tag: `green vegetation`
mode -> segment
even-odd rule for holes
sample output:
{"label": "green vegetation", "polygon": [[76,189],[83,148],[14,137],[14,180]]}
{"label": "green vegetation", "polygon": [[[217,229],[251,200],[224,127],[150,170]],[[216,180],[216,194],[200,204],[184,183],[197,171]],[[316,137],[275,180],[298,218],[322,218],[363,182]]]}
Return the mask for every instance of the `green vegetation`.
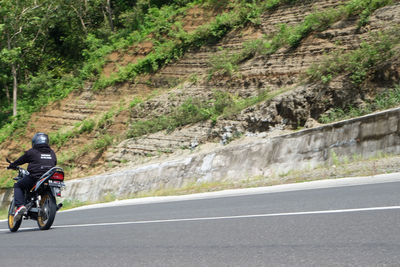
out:
{"label": "green vegetation", "polygon": [[[153,11],[163,7],[163,2],[143,0],[138,1],[133,8],[125,1],[119,1],[112,11],[115,20],[112,28],[106,20],[102,11],[107,9],[103,1],[87,2],[87,6],[83,7],[84,1],[20,1],[14,5],[13,1],[1,0],[0,10],[0,87],[3,92],[0,97],[0,143],[18,129],[23,128],[29,119],[31,113],[53,101],[63,98],[73,90],[81,88],[84,80],[95,79],[100,72],[107,54],[116,49],[122,48],[144,39],[145,35],[153,31],[148,27],[155,25],[143,25],[143,21],[147,18],[158,15],[148,11],[151,6]],[[12,68],[18,67],[15,77],[15,86],[18,90],[18,117],[12,117],[11,111],[13,107],[10,90],[13,86]],[[173,1],[172,6],[181,5],[186,1]],[[128,21],[126,17],[134,14],[136,16]],[[6,45],[11,40],[15,48]]]}
{"label": "green vegetation", "polygon": [[16,172],[14,171],[7,171],[2,173],[2,176],[0,176],[0,188],[9,188],[13,186],[14,184],[14,180],[12,178],[16,176]]}
{"label": "green vegetation", "polygon": [[[189,50],[195,50],[205,45],[215,44],[234,29],[252,25],[257,27],[261,21],[261,15],[267,11],[273,12],[278,6],[295,4],[298,0],[221,0],[158,0],[116,1],[110,6],[107,1],[73,1],[54,0],[22,1],[0,0],[0,144],[10,136],[17,137],[25,134],[26,126],[32,113],[54,101],[64,98],[71,92],[89,84],[92,90],[97,90],[126,81],[134,83],[139,75],[152,73],[183,56]],[[359,28],[366,24],[373,11],[395,1],[389,0],[350,0],[335,8],[315,11],[305,17],[303,21],[293,26],[279,24],[276,32],[261,39],[246,42],[238,54],[225,49],[210,60],[210,78],[214,75],[235,75],[241,63],[257,55],[269,56],[281,48],[294,49],[311,33],[325,30],[336,21],[353,16],[359,16]],[[162,116],[132,122],[127,137],[136,137],[163,130],[172,131],[187,124],[208,120],[214,123],[220,118],[231,118],[247,107],[268,99],[285,90],[276,92],[260,91],[259,95],[245,99],[223,92],[214,92],[213,100],[188,99],[169,113]],[[354,84],[359,85],[393,55],[393,50],[398,44],[400,30],[387,33],[381,33],[362,43],[360,48],[351,53],[338,52],[321,65],[312,67],[309,72],[310,81],[320,80],[328,82],[337,75],[348,73]],[[95,118],[89,118],[75,125],[50,134],[52,145],[60,149],[76,136],[97,134],[93,142],[82,147],[77,151],[65,151],[60,161],[70,164],[82,155],[98,150],[104,150],[114,142],[108,130],[121,109],[114,109]],[[144,41],[151,41],[152,49],[145,57],[121,67],[109,77],[101,74],[111,52],[123,52]],[[213,19],[190,33],[184,31],[183,19],[188,10],[197,6],[213,12]],[[123,107],[133,109],[141,105],[142,99],[134,99]],[[13,105],[12,91],[18,89],[18,108]],[[320,120],[335,119],[340,111],[332,110],[331,115],[327,115]],[[0,185],[10,185],[10,178],[4,177],[0,179]],[[200,80],[197,74],[192,74],[189,80],[195,84]],[[343,112],[353,111],[358,108],[346,107]],[[369,103],[374,108],[377,103]]]}
{"label": "green vegetation", "polygon": [[396,55],[394,50],[400,43],[400,37],[399,28],[396,27],[385,32],[372,33],[369,39],[362,42],[359,48],[346,53],[340,50],[330,55],[320,64],[311,66],[307,73],[307,77],[309,81],[321,81],[327,84],[332,78],[341,74],[349,74],[350,78],[355,85],[359,85],[370,75],[376,72],[382,65],[384,63]]}
{"label": "green vegetation", "polygon": [[114,119],[120,112],[124,110],[123,105],[118,108],[114,108],[105,113],[100,116],[100,118],[94,119],[89,118],[78,123],[76,123],[72,129],[66,130],[61,129],[60,131],[51,133],[49,135],[50,140],[51,144],[59,148],[63,146],[70,140],[73,138],[86,133],[91,133],[96,130],[101,133],[106,132],[107,128],[111,125]]}
{"label": "green vegetation", "polygon": [[[4,93],[0,98],[1,117],[0,124],[0,143],[26,125],[31,113],[56,100],[63,98],[73,90],[81,88],[85,79],[94,81],[93,89],[100,89],[116,83],[134,79],[139,74],[152,72],[180,57],[189,49],[196,48],[208,43],[215,43],[231,30],[249,23],[258,24],[260,16],[263,12],[274,9],[278,6],[298,2],[294,0],[244,1],[215,1],[211,0],[195,1],[165,1],[139,0],[133,6],[125,1],[120,1],[111,7],[102,2],[90,2],[88,6],[82,7],[82,1],[71,1],[69,4],[63,1],[19,1],[17,5],[8,0],[2,0],[0,14],[14,14],[14,16],[1,16],[0,61],[0,87]],[[359,15],[361,24],[365,24],[370,14],[379,7],[392,3],[390,0],[381,1],[373,0],[353,0],[336,9],[311,14],[299,25],[291,27],[282,24],[278,33],[263,40],[246,43],[242,52],[237,55],[224,54],[219,63],[216,59],[211,63],[213,72],[230,75],[236,71],[239,63],[257,54],[271,54],[284,44],[295,48],[303,38],[313,31],[323,30],[331,24],[344,16]],[[120,68],[117,74],[107,78],[100,75],[107,55],[113,51],[124,49],[149,37],[152,35],[153,51],[144,58],[135,63]],[[194,33],[185,33],[179,20],[187,10],[196,5],[204,5],[213,8],[220,8],[224,7],[224,11],[208,24],[198,28]],[[10,90],[14,87],[19,88],[17,116],[10,116],[13,108]],[[8,40],[12,46],[7,46]],[[112,13],[113,17],[106,15]]]}
{"label": "green vegetation", "polygon": [[239,113],[245,108],[270,99],[286,91],[288,89],[283,89],[275,92],[261,91],[257,96],[246,98],[242,98],[236,97],[228,93],[220,91],[215,91],[213,95],[212,100],[205,102],[198,99],[188,99],[180,106],[171,112],[170,114],[156,117],[146,120],[141,120],[133,122],[128,133],[128,138],[134,138],[164,130],[171,131],[188,124],[195,123],[200,121],[211,120],[214,124],[220,118],[229,118]]}
{"label": "green vegetation", "polygon": [[51,133],[49,137],[52,145],[58,148],[60,148],[73,138],[78,136],[82,134],[89,134],[96,130],[96,136],[91,143],[86,144],[77,151],[73,152],[72,151],[62,152],[59,156],[58,160],[60,165],[63,165],[67,167],[73,165],[73,161],[82,156],[93,151],[97,151],[99,152],[103,151],[108,147],[113,144],[114,140],[119,137],[117,136],[111,137],[107,132],[108,127],[112,125],[112,123],[115,118],[120,112],[124,110],[123,105],[118,108],[114,108],[107,112],[103,114],[97,119],[88,119],[76,124],[73,129],[65,131],[61,130],[57,132]]}
{"label": "green vegetation", "polygon": [[[348,17],[358,15],[360,19],[359,22],[359,28],[368,22],[368,19],[372,12],[379,8],[394,3],[390,0],[379,1],[381,0],[352,0],[347,3],[334,8],[327,9],[323,11],[316,11],[306,16],[302,22],[293,26],[289,26],[285,24],[280,24],[278,31],[270,36],[266,36],[262,39],[251,41],[244,43],[242,50],[238,53],[234,53],[229,51],[224,51],[220,54],[213,57],[210,61],[211,68],[209,72],[209,78],[215,75],[227,75],[231,76],[237,70],[240,63],[257,55],[269,55],[275,53],[279,48],[287,46],[292,49],[296,48],[300,44],[303,39],[313,32],[319,32],[325,30],[335,22]],[[275,6],[266,4],[262,10],[266,10],[275,8]],[[271,5],[273,2],[269,2]]]}
{"label": "green vegetation", "polygon": [[174,129],[188,124],[211,119],[215,120],[217,116],[221,114],[223,110],[229,103],[229,97],[226,93],[216,92],[215,94],[216,100],[205,103],[195,99],[187,99],[183,104],[168,115],[159,116],[148,120],[136,121],[132,123],[128,135],[129,138],[136,137],[164,130],[173,131]]}
{"label": "green vegetation", "polygon": [[0,209],[0,219],[6,219],[8,215],[8,209]]}
{"label": "green vegetation", "polygon": [[[159,42],[155,42],[154,51],[149,54],[144,58],[135,63],[122,67],[111,78],[102,77],[97,81],[94,87],[96,89],[100,89],[116,83],[134,79],[138,74],[149,73],[156,71],[160,68],[168,63],[181,57],[187,50],[201,47],[206,44],[215,43],[233,29],[252,22],[261,15],[262,10],[256,2],[248,3],[233,1],[235,2],[227,6],[232,10],[216,16],[215,20],[198,28],[194,33],[188,33],[182,30],[182,24],[170,20],[168,25],[164,25],[163,32],[166,37],[159,37]],[[175,10],[173,7],[168,6],[160,10],[160,14],[173,15],[178,15],[186,9]]]}
{"label": "green vegetation", "polygon": [[74,208],[86,205],[89,203],[85,202],[82,202],[82,201],[66,199],[66,200],[63,201],[63,208],[61,209],[65,210]]}
{"label": "green vegetation", "polygon": [[[172,1],[138,0],[133,5],[127,1],[119,1],[108,7],[106,1],[95,1],[89,2],[56,0],[20,1],[16,4],[9,0],[2,0],[0,8],[0,87],[3,93],[0,97],[0,143],[26,125],[31,113],[56,100],[64,98],[72,91],[83,87],[83,83],[88,80],[94,82],[93,89],[100,89],[118,82],[134,79],[138,74],[152,72],[178,58],[189,49],[216,42],[232,29],[254,21],[262,12],[258,5],[277,6],[280,2],[289,3],[295,1],[229,1],[224,10],[210,23],[199,28],[195,33],[189,34],[184,31],[179,20],[189,8],[199,5],[220,8],[222,1],[204,0],[191,1],[179,0]],[[100,75],[107,55],[116,50],[122,50],[149,38],[154,43],[153,51],[135,64],[131,64],[121,68],[117,74],[107,79]],[[18,108],[13,104],[10,90],[18,91]]]}
{"label": "green vegetation", "polygon": [[322,123],[328,123],[341,120],[353,118],[372,113],[373,112],[390,108],[395,107],[400,105],[400,85],[398,85],[393,89],[389,89],[385,90],[377,95],[374,99],[367,102],[362,107],[358,107],[350,106],[343,108],[335,108],[322,115],[319,120]]}
{"label": "green vegetation", "polygon": [[267,101],[274,98],[274,97],[283,93],[291,89],[289,88],[282,88],[282,89],[275,91],[272,92],[265,90],[260,91],[258,95],[252,97],[246,98],[236,98],[238,97],[233,98],[231,103],[225,107],[224,108],[222,113],[220,117],[224,119],[228,119],[238,114],[243,110],[251,106],[253,106],[259,103]]}
{"label": "green vegetation", "polygon": [[100,135],[95,138],[91,143],[86,144],[77,151],[68,151],[59,153],[58,158],[58,164],[67,168],[73,168],[75,160],[78,159],[84,155],[89,153],[92,152],[96,151],[96,153],[100,153],[102,152],[108,147],[113,144],[115,138],[107,134],[103,134],[105,135]]}

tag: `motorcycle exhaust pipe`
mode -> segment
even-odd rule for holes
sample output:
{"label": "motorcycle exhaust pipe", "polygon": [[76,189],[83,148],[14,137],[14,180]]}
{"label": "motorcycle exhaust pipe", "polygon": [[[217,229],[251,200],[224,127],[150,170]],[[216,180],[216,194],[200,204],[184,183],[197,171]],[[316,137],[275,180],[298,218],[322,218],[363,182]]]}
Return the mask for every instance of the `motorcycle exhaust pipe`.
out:
{"label": "motorcycle exhaust pipe", "polygon": [[64,203],[59,203],[57,206],[57,211],[62,208],[63,204]]}

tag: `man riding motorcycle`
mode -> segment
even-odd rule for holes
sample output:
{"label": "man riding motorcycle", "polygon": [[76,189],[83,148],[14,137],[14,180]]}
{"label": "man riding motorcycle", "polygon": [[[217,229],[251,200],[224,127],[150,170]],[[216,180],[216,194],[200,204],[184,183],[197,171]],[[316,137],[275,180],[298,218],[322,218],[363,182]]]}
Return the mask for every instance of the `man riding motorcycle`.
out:
{"label": "man riding motorcycle", "polygon": [[19,220],[27,210],[25,206],[24,199],[24,191],[29,190],[35,185],[39,177],[40,177],[49,170],[57,164],[57,159],[54,151],[50,148],[49,143],[49,138],[47,134],[39,132],[34,135],[32,139],[32,148],[19,158],[8,166],[8,169],[14,169],[18,166],[23,164],[28,163],[28,167],[27,169],[30,174],[14,184],[14,197],[16,209],[14,217],[15,222]]}

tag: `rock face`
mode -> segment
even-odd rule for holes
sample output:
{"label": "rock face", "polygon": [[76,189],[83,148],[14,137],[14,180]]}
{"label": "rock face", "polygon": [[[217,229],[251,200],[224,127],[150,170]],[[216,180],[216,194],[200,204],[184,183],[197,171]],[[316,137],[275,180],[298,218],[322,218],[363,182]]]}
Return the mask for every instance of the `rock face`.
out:
{"label": "rock face", "polygon": [[[400,6],[398,2],[390,6],[379,9],[371,16],[367,25],[359,29],[357,17],[353,17],[337,22],[324,31],[311,34],[294,49],[282,48],[272,55],[254,57],[240,64],[237,73],[231,76],[215,76],[209,80],[210,60],[226,53],[231,54],[238,53],[246,41],[258,39],[276,32],[282,24],[295,25],[304,20],[305,16],[316,10],[326,10],[347,2],[339,0],[307,0],[292,6],[287,6],[262,14],[260,26],[248,26],[242,29],[235,29],[216,44],[202,47],[188,52],[180,59],[164,67],[156,73],[139,77],[135,80],[109,87],[99,92],[92,92],[90,82],[80,91],[34,115],[28,129],[33,133],[39,131],[51,132],[72,129],[76,123],[86,119],[97,119],[109,110],[129,106],[135,98],[142,98],[144,102],[117,114],[105,132],[121,142],[103,152],[83,154],[73,165],[82,169],[95,165],[102,169],[108,162],[119,164],[129,161],[138,162],[147,157],[168,154],[209,141],[228,143],[232,137],[257,133],[264,133],[269,135],[271,130],[281,131],[313,126],[320,115],[333,107],[343,107],[350,104],[362,103],[369,96],[369,88],[357,89],[345,75],[334,79],[327,84],[316,83],[310,84],[302,80],[302,76],[311,65],[322,61],[326,54],[336,50],[349,51],[357,48],[362,40],[372,31],[383,30],[400,24]],[[169,114],[188,99],[199,99],[204,102],[212,100],[215,91],[224,91],[235,97],[247,98],[256,96],[265,91],[273,93],[283,89],[287,92],[254,106],[250,107],[231,117],[218,120],[216,124],[209,122],[195,124],[177,129],[171,133],[159,132],[138,138],[125,140],[126,133],[133,121],[146,120]],[[103,75],[107,76],[117,70],[116,65],[123,66],[145,56],[153,50],[153,44],[147,40],[123,54],[114,51],[109,57]],[[387,63],[371,82],[370,87],[381,87],[399,80],[400,74],[400,60],[397,56],[392,62]],[[216,14],[193,7],[187,14],[184,20],[184,27],[189,33]],[[96,132],[80,135],[63,146],[74,151],[97,139]],[[30,144],[29,137],[14,143],[6,142],[0,148],[0,156],[12,155],[13,157],[21,151],[20,143]]]}

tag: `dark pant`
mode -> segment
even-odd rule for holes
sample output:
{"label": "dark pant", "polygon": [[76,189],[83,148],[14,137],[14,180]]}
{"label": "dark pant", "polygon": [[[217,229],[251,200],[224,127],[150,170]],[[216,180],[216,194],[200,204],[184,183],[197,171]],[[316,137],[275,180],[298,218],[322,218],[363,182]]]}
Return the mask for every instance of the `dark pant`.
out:
{"label": "dark pant", "polygon": [[24,205],[25,203],[24,191],[28,191],[33,188],[33,187],[36,183],[36,180],[30,177],[31,176],[27,176],[25,177],[14,184],[14,192],[15,206],[18,207]]}

